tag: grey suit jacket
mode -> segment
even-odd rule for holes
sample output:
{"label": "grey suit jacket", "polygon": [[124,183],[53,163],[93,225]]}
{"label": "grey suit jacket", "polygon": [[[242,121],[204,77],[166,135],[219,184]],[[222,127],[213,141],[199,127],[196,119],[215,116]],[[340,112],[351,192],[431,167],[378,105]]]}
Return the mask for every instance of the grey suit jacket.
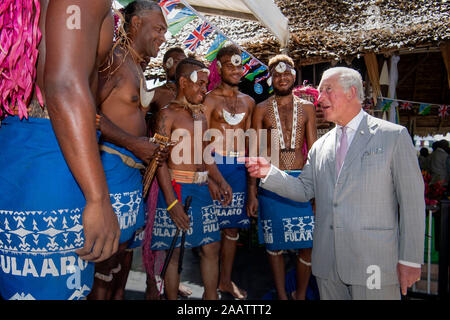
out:
{"label": "grey suit jacket", "polygon": [[407,130],[403,127],[365,114],[349,148],[338,179],[335,172],[335,152],[336,128],[332,130],[316,141],[309,152],[308,159],[299,178],[292,177],[272,166],[270,174],[261,186],[282,196],[297,201],[306,201],[316,198],[315,224],[312,257],[312,271],[315,276],[328,279],[333,277],[332,267],[335,262],[337,273],[344,283],[352,285],[366,285],[367,280],[374,271],[368,271],[368,266],[375,265],[381,269],[381,285],[398,283],[396,267],[399,260],[423,264],[425,223],[424,183],[418,164],[416,153]]}

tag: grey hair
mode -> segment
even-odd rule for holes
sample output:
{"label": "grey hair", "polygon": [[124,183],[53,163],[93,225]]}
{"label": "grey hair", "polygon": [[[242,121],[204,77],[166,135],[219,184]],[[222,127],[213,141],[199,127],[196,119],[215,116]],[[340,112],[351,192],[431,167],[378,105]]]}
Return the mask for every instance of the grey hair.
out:
{"label": "grey hair", "polygon": [[345,67],[334,67],[326,70],[322,75],[322,79],[331,77],[332,76],[339,75],[339,82],[345,91],[348,91],[351,87],[355,87],[357,91],[357,98],[361,104],[364,100],[364,95],[363,84],[361,74],[357,71],[353,69]]}

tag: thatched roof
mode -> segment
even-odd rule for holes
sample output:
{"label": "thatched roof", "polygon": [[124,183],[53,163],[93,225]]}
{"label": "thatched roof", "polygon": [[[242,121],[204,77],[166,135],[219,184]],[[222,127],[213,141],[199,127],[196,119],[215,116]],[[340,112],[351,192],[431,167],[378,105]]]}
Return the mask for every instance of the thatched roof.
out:
{"label": "thatched roof", "polygon": [[[450,40],[450,4],[445,0],[287,0],[275,0],[283,13],[290,20],[291,39],[289,49],[291,56],[303,65],[332,60],[342,60],[369,52],[379,53],[401,49],[412,49],[421,46],[438,46],[441,42]],[[267,39],[253,39],[244,45],[251,51],[264,59],[279,52],[279,46],[275,38]]]}
{"label": "thatched roof", "polygon": [[[291,39],[289,47],[289,54],[298,64],[305,65],[328,61],[351,60],[355,57],[369,52],[382,53],[401,49],[406,50],[412,50],[422,46],[438,46],[442,43],[450,40],[450,3],[445,0],[288,0],[274,0],[283,13],[289,20],[290,25]],[[264,27],[258,22],[215,16],[205,15],[209,20],[223,31],[229,37],[265,63],[270,57],[279,53],[280,47],[278,40]],[[152,61],[151,67],[161,66],[162,55],[168,47],[180,46],[185,38],[199,23],[198,19],[189,24],[178,34],[164,44],[158,57]],[[208,37],[196,52],[200,55],[204,55],[215,37]],[[154,76],[161,76],[161,69],[153,69],[150,73]]]}

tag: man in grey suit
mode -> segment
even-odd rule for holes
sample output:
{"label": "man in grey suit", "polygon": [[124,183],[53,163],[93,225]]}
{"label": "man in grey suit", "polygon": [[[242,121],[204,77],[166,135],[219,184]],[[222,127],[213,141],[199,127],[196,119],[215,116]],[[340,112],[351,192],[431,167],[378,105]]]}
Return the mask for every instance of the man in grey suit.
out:
{"label": "man in grey suit", "polygon": [[246,159],[246,165],[251,176],[261,178],[261,186],[284,197],[301,202],[316,198],[316,216],[312,256],[312,273],[316,276],[321,299],[400,299],[400,291],[405,296],[408,287],[420,279],[424,248],[425,215],[424,186],[415,151],[410,136],[404,127],[372,117],[362,110],[363,90],[361,75],[352,69],[337,66],[324,72],[319,88],[320,95],[318,100],[323,110],[325,119],[336,124],[335,128],[319,139],[311,148],[306,165],[298,178],[291,177],[270,164],[264,157]]}

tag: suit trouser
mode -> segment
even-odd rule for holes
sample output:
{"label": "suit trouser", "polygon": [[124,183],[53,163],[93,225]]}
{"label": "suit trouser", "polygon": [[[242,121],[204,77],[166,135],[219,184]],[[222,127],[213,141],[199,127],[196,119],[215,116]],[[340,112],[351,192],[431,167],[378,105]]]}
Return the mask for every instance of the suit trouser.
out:
{"label": "suit trouser", "polygon": [[393,285],[383,286],[379,289],[370,289],[365,286],[353,285],[347,285],[342,282],[335,282],[329,279],[316,278],[319,290],[320,298],[322,300],[400,300],[400,290],[399,285]]}
{"label": "suit trouser", "polygon": [[328,279],[321,278],[316,276],[320,297],[321,300],[401,300],[400,292],[400,288],[398,284],[381,286],[380,289],[370,289],[366,286],[345,284],[340,278],[337,271],[335,259],[329,275]]}

